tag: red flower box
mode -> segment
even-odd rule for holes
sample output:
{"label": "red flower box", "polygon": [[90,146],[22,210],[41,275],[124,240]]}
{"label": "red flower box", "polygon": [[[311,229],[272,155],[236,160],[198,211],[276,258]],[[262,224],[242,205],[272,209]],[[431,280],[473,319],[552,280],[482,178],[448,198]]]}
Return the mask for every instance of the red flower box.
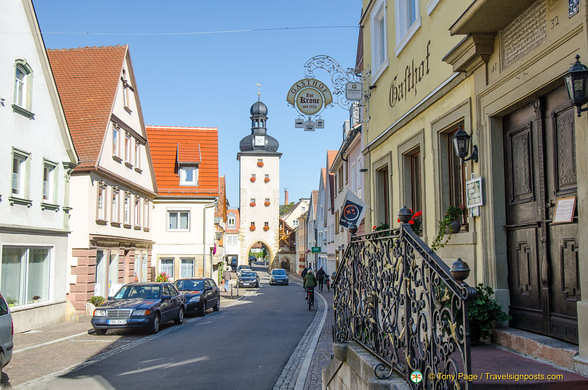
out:
{"label": "red flower box", "polygon": [[264,225],[263,230],[267,232],[269,230],[269,226],[265,226]]}
{"label": "red flower box", "polygon": [[269,177],[266,177],[264,180],[265,183],[268,183],[270,181]]}
{"label": "red flower box", "polygon": [[270,205],[270,202],[268,201],[269,202],[264,202],[264,206],[267,207],[271,206]]}
{"label": "red flower box", "polygon": [[256,203],[255,202],[251,202],[250,205],[251,207],[255,207],[256,205]]}
{"label": "red flower box", "polygon": [[256,181],[256,177],[252,176],[250,179],[251,182],[255,182]]}
{"label": "red flower box", "polygon": [[249,227],[250,231],[255,231],[256,227],[253,225],[252,225]]}
{"label": "red flower box", "polygon": [[257,162],[257,166],[259,167],[263,167],[264,165],[264,163],[262,162]]}

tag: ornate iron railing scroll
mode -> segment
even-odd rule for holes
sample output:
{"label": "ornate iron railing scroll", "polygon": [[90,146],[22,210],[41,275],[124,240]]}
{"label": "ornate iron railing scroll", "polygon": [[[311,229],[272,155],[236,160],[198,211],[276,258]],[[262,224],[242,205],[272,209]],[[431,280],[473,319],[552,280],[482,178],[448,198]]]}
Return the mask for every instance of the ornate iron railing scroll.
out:
{"label": "ornate iron railing scroll", "polygon": [[[406,220],[399,228],[353,237],[345,252],[334,281],[334,316],[333,335],[335,342],[357,341],[367,348],[385,364],[378,364],[374,369],[375,375],[381,378],[389,378],[394,370],[406,379],[414,389],[426,388],[437,389],[472,387],[466,379],[471,372],[469,329],[466,300],[476,294],[474,289],[453,277],[448,266],[413,232]],[[424,379],[416,384],[409,379],[414,371],[419,371]]]}

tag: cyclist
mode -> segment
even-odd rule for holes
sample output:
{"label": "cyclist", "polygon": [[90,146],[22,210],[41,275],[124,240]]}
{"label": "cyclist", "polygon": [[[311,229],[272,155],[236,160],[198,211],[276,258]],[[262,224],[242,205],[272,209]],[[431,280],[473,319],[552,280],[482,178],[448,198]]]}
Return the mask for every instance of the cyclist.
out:
{"label": "cyclist", "polygon": [[314,298],[314,289],[317,284],[317,281],[313,273],[312,269],[309,269],[304,278],[304,287],[308,292],[310,289],[311,296],[313,300]]}

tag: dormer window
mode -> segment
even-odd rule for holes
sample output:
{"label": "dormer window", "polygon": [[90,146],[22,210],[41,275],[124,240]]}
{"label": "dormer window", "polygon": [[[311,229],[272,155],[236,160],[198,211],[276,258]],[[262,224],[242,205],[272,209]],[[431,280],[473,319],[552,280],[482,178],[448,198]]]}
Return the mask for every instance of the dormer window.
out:
{"label": "dormer window", "polygon": [[193,167],[184,166],[182,167],[181,167],[179,171],[180,175],[180,184],[183,185],[190,185],[194,186],[197,185],[197,168],[192,166]]}

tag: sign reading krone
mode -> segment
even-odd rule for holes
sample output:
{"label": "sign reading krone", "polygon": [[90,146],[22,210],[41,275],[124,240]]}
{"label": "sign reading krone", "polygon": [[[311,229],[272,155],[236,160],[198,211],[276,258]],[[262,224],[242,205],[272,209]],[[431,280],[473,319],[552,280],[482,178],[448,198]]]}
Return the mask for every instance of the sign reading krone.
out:
{"label": "sign reading krone", "polygon": [[317,79],[307,78],[298,81],[291,86],[287,95],[287,102],[295,107],[301,114],[308,115],[314,115],[333,102],[332,95],[328,87]]}

